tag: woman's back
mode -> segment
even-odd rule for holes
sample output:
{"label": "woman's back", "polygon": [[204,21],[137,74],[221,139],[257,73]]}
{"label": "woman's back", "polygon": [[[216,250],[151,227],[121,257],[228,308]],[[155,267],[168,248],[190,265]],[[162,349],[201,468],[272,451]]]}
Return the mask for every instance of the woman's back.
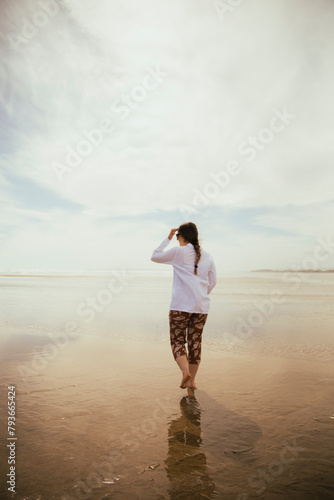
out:
{"label": "woman's back", "polygon": [[170,306],[170,310],[176,310],[197,313],[208,313],[210,304],[210,300],[209,295],[216,283],[216,271],[214,262],[212,256],[206,251],[201,248],[201,256],[197,266],[197,274],[193,273],[196,259],[196,252],[191,242],[184,246],[175,247],[165,252],[161,251],[170,243],[167,237],[153,253],[152,258],[153,262],[159,262],[172,265],[174,273],[173,279],[172,298]]}

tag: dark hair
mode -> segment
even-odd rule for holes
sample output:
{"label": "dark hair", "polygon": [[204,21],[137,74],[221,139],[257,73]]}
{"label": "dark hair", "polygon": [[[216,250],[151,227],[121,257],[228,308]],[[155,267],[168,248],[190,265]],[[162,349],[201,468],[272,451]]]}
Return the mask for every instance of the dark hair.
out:
{"label": "dark hair", "polygon": [[196,252],[196,257],[195,264],[194,273],[197,274],[197,270],[199,259],[200,261],[201,254],[201,250],[198,239],[198,232],[197,228],[195,224],[191,222],[187,222],[179,226],[178,230],[178,234],[180,234],[184,239],[193,245]]}

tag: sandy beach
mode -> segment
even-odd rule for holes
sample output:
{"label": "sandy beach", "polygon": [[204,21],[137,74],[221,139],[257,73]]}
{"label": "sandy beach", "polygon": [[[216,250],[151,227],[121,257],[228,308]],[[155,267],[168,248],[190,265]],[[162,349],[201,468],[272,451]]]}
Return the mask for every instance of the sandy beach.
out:
{"label": "sandy beach", "polygon": [[212,296],[210,315],[204,333],[203,356],[198,378],[198,390],[193,394],[179,388],[180,374],[170,352],[168,333],[168,309],[171,287],[171,277],[123,277],[112,297],[105,292],[111,277],[1,277],[1,301],[6,306],[1,329],[1,499],[13,498],[4,479],[9,472],[8,457],[7,404],[8,386],[15,386],[16,416],[15,467],[17,500],[113,499],[198,499],[202,498],[244,500],[251,498],[276,499],[334,499],[333,458],[334,424],[333,390],[332,294],[334,290],[334,274],[306,275],[295,288],[279,274],[263,273],[222,277]]}

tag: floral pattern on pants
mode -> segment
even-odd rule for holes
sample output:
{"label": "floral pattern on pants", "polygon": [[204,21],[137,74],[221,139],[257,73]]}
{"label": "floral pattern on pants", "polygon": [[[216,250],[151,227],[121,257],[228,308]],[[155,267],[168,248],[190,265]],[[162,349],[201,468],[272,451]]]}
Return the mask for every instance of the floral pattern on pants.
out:
{"label": "floral pattern on pants", "polygon": [[[201,350],[202,332],[207,319],[208,314],[200,313],[192,313],[180,311],[170,310],[169,313],[170,341],[173,354],[175,359],[180,356],[186,355],[189,364],[199,364],[201,359]],[[185,345],[187,343],[188,355]]]}

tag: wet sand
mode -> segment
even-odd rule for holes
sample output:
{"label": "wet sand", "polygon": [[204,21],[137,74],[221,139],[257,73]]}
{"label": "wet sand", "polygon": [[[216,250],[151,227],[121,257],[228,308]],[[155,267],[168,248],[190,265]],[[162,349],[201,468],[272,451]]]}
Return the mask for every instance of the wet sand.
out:
{"label": "wet sand", "polygon": [[[333,445],[334,441],[333,368],[330,344],[323,341],[300,345],[289,351],[287,338],[282,352],[267,340],[258,336],[258,347],[264,341],[265,349],[254,350],[255,337],[241,344],[225,344],[225,351],[212,337],[210,342],[204,341],[202,362],[194,395],[180,389],[180,373],[171,355],[167,339],[131,339],[81,333],[54,341],[34,325],[30,330],[19,333],[18,324],[7,324],[1,339],[1,498],[12,498],[3,479],[8,472],[7,423],[6,406],[8,385],[16,385],[17,429],[16,458],[16,500],[121,499],[198,499],[202,498],[244,500],[249,498],[278,499],[334,499],[334,478]],[[306,318],[300,317],[295,327],[307,330]],[[101,323],[91,323],[90,329],[101,328]],[[216,327],[214,311],[211,325]],[[282,337],[285,333],[283,314]]]}
{"label": "wet sand", "polygon": [[[39,372],[23,381],[18,377],[17,366],[31,367],[31,347],[43,349],[36,337],[17,356],[2,363],[1,400],[6,401],[6,384],[17,384],[17,499],[84,498],[100,499],[213,498],[242,499],[257,497],[266,498],[316,499],[334,498],[333,457],[334,421],[330,418],[333,414],[333,365],[263,356],[259,357],[227,355],[219,353],[204,356],[194,397],[178,388],[180,376],[165,346],[88,337],[73,341]],[[13,338],[13,346],[22,343],[23,339]],[[7,436],[2,422],[1,437]]]}

